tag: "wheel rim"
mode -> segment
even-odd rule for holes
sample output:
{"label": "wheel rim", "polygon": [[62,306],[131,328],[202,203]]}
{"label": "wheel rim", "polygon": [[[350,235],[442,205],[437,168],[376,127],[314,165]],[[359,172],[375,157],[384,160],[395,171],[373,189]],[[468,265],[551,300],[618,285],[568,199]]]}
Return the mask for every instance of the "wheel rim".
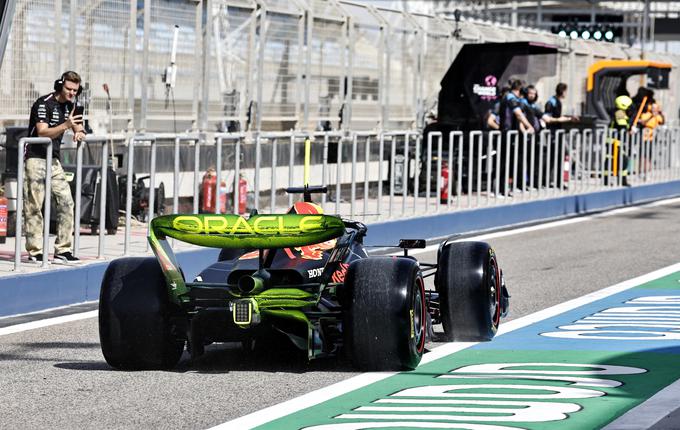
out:
{"label": "wheel rim", "polygon": [[419,353],[424,350],[425,342],[425,315],[426,309],[423,280],[418,277],[414,290],[414,294],[412,320],[412,326],[414,330],[415,345]]}
{"label": "wheel rim", "polygon": [[501,292],[500,283],[500,274],[498,266],[494,256],[490,256],[488,271],[489,313],[494,326],[498,326],[500,321],[500,296]]}

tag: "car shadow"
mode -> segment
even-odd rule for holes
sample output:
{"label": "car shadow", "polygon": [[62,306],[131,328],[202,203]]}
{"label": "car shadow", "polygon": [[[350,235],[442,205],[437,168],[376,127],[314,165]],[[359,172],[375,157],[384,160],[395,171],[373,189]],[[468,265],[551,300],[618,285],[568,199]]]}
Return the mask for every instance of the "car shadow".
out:
{"label": "car shadow", "polygon": [[[176,367],[165,371],[175,373],[193,373],[220,374],[236,372],[249,372],[253,371],[271,373],[281,373],[300,374],[314,372],[344,372],[357,373],[349,361],[338,357],[330,357],[317,359],[309,362],[300,357],[277,354],[275,360],[271,355],[263,356],[252,354],[245,356],[240,352],[208,349],[206,354],[195,360],[191,359],[189,355],[185,352]],[[121,371],[112,367],[103,359],[99,361],[79,361],[61,362],[54,364],[54,368],[82,371]]]}
{"label": "car shadow", "polygon": [[[185,350],[178,364],[167,372],[183,373],[187,372],[212,374],[217,373],[244,372],[256,371],[262,372],[300,374],[312,372],[333,372],[360,373],[352,364],[350,359],[341,351],[336,355],[321,357],[308,361],[306,351],[300,350],[284,337],[269,339],[265,342],[257,343],[252,351],[245,350],[239,342],[215,343],[205,347],[205,354],[192,360],[189,353]],[[102,355],[101,360],[84,360],[62,361],[55,363],[54,367],[67,370],[90,371],[119,371],[107,364]],[[50,347],[75,349],[100,348],[100,343],[85,342],[61,343],[37,343],[31,346],[37,349]],[[426,352],[445,342],[443,332],[435,331],[434,335],[426,345]],[[57,361],[53,359],[46,359],[42,361]],[[11,359],[25,359],[17,356]],[[0,354],[0,362],[4,355]]]}
{"label": "car shadow", "polygon": [[[0,352],[0,363],[8,361],[41,362],[53,362],[62,360],[58,357],[51,357],[50,354],[54,354],[61,350],[66,351],[78,350],[82,351],[90,349],[99,349],[99,343],[93,342],[26,342],[22,343],[14,343],[3,345],[4,352]],[[49,353],[45,351],[54,351]]]}
{"label": "car shadow", "polygon": [[[251,351],[247,351],[242,348],[240,342],[213,344],[205,347],[205,354],[192,360],[186,349],[179,362],[174,368],[166,371],[177,373],[204,373],[208,374],[257,371],[262,372],[299,374],[313,372],[346,372],[357,373],[350,361],[342,355],[322,357],[312,360],[307,360],[306,352],[284,344],[275,344],[258,347]],[[88,371],[119,371],[107,364],[103,357],[101,361],[95,360],[69,361],[55,363],[54,367],[67,370]],[[97,348],[100,344],[94,344]]]}

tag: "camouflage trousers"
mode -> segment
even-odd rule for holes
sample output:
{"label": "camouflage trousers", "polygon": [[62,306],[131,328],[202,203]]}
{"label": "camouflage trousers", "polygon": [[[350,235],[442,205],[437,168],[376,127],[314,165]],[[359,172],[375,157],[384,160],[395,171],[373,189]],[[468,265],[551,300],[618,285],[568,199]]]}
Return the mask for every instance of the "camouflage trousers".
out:
{"label": "camouflage trousers", "polygon": [[[24,198],[24,229],[26,237],[26,249],[31,256],[43,253],[43,217],[42,208],[45,195],[46,160],[39,158],[28,158],[25,164],[25,174],[23,186]],[[73,231],[74,231],[74,205],[69,185],[59,160],[53,159],[52,168],[51,192],[57,205],[51,205],[51,211],[56,211],[57,231],[55,246],[55,254],[71,252]]]}

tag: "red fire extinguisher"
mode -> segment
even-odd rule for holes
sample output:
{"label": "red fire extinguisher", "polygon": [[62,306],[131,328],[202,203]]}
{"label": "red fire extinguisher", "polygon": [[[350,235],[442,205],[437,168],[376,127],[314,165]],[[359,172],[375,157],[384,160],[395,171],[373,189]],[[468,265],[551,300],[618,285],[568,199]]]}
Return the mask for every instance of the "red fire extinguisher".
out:
{"label": "red fire extinguisher", "polygon": [[242,174],[239,178],[238,190],[239,194],[238,198],[238,202],[239,214],[245,214],[246,210],[247,200],[247,181]]}
{"label": "red fire extinguisher", "polygon": [[202,181],[202,185],[201,189],[203,198],[202,197],[201,213],[214,213],[215,209],[214,202],[215,204],[215,192],[216,180],[215,169],[209,168],[204,175]]}
{"label": "red fire extinguisher", "polygon": [[8,200],[5,196],[0,196],[0,243],[5,243],[6,241],[7,232],[8,212]]}
{"label": "red fire extinguisher", "polygon": [[447,203],[449,198],[448,188],[449,178],[449,169],[448,162],[442,160],[441,176],[440,203]]}
{"label": "red fire extinguisher", "polygon": [[[202,213],[214,213],[216,208],[216,195],[217,179],[215,169],[209,168],[203,177],[202,182],[201,191],[203,196],[201,208],[200,209]],[[226,213],[226,204],[227,200],[226,189],[226,184],[224,180],[221,181],[220,208],[220,213]]]}
{"label": "red fire extinguisher", "polygon": [[570,178],[570,174],[571,166],[569,154],[565,154],[565,157],[563,167],[563,182],[565,185],[569,183]]}

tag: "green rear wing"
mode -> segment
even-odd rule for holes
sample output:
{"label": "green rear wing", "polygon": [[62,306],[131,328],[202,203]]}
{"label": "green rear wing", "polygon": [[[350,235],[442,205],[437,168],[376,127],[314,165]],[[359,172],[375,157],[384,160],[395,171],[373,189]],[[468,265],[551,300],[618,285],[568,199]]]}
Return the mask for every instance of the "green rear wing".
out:
{"label": "green rear wing", "polygon": [[240,248],[261,249],[298,247],[323,242],[341,236],[345,231],[344,223],[339,217],[326,215],[275,214],[255,215],[247,219],[241,216],[232,214],[190,214],[188,215],[167,215],[154,218],[151,222],[148,240],[158,260],[170,288],[171,299],[176,302],[180,301],[179,297],[188,292],[185,281],[171,247],[166,239],[170,237],[181,241],[200,246],[220,248]]}

